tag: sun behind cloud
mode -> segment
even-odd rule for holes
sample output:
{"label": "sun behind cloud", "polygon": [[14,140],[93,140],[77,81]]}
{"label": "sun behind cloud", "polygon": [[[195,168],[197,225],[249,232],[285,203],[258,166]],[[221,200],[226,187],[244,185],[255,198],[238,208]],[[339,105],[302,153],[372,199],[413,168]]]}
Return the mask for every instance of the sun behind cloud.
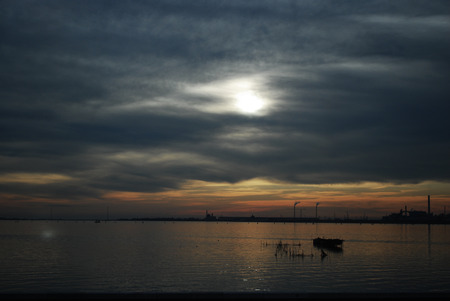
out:
{"label": "sun behind cloud", "polygon": [[256,113],[262,109],[264,105],[264,103],[262,99],[255,93],[253,91],[249,90],[250,91],[239,92],[241,93],[236,94],[235,99],[236,97],[236,105],[240,112],[248,114],[252,114]]}

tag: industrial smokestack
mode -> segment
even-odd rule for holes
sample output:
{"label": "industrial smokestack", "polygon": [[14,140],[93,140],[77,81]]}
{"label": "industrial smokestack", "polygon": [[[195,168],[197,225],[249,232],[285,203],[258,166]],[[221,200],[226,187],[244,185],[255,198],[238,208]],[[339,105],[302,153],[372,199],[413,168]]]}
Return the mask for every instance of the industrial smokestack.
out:
{"label": "industrial smokestack", "polygon": [[430,195],[428,195],[428,215],[430,215]]}

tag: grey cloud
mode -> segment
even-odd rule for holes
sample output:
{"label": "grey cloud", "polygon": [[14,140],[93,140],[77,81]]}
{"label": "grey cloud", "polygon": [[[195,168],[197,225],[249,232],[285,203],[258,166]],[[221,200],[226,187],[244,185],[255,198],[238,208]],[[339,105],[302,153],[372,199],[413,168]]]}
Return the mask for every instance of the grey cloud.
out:
{"label": "grey cloud", "polygon": [[[75,183],[61,183],[36,187],[16,185],[1,188],[4,192],[39,191],[45,187],[59,197],[66,187],[70,194],[99,196],[105,190],[156,191],[175,188],[188,179],[235,182],[256,177],[305,183],[329,183],[371,181],[417,182],[433,179],[447,181],[449,138],[448,69],[450,46],[448,41],[450,10],[446,1],[373,1],[369,2],[353,1],[150,1],[75,1],[3,1],[1,5],[0,88],[1,168],[3,172],[43,172],[68,174],[79,180]],[[200,109],[222,100],[214,97],[188,94],[183,88],[252,74],[265,74],[265,88],[275,102],[269,115],[253,117],[227,112],[207,113]],[[129,159],[113,160],[113,155],[134,151],[143,154],[185,154],[179,158],[162,162]]]}

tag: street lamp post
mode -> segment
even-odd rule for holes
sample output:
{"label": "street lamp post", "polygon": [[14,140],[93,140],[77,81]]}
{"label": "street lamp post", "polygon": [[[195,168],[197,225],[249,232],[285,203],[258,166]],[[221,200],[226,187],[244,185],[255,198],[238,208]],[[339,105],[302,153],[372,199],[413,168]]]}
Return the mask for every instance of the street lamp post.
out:
{"label": "street lamp post", "polygon": [[296,205],[300,203],[299,201],[297,202],[295,202],[294,205],[294,223],[295,221],[295,209]]}

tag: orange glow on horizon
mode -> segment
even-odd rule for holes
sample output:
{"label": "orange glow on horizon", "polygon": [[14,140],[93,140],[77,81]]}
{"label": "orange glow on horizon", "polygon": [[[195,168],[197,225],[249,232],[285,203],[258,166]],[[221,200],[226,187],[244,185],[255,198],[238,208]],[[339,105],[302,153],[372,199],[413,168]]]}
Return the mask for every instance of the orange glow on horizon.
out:
{"label": "orange glow on horizon", "polygon": [[274,182],[264,179],[252,179],[233,184],[227,183],[214,183],[196,180],[186,182],[180,189],[150,193],[117,191],[104,194],[102,198],[117,201],[134,202],[151,206],[169,206],[174,208],[174,213],[181,215],[191,214],[196,215],[204,215],[205,209],[217,214],[248,215],[252,213],[259,214],[268,214],[289,216],[293,209],[294,202],[299,201],[298,209],[302,208],[310,216],[314,214],[316,203],[320,202],[319,211],[323,214],[331,215],[331,208],[337,208],[364,211],[378,212],[379,216],[398,211],[406,205],[411,209],[420,210],[426,210],[427,191],[430,186],[443,194],[432,196],[432,209],[437,212],[443,208],[448,200],[447,196],[450,192],[444,184],[430,182],[412,185],[396,185],[389,183],[383,183],[367,182],[355,184],[323,184],[311,185]]}
{"label": "orange glow on horizon", "polygon": [[[74,197],[68,195],[57,199],[44,193],[36,194],[31,193],[17,194],[1,193],[0,198],[0,206],[4,212],[44,212],[44,217],[50,206],[62,211],[79,216],[96,210],[103,212],[107,205],[114,209],[116,218],[126,213],[152,217],[167,216],[185,216],[202,217],[206,209],[218,216],[249,216],[253,214],[259,216],[292,216],[294,203],[299,202],[296,210],[304,216],[315,216],[316,202],[321,203],[318,207],[318,216],[324,217],[341,216],[346,213],[356,216],[380,217],[398,211],[406,206],[410,209],[427,211],[427,195],[431,194],[431,211],[437,214],[443,213],[446,206],[450,209],[450,187],[446,183],[432,182],[396,185],[391,183],[377,183],[373,182],[338,184],[300,184],[277,182],[260,178],[243,181],[238,183],[210,182],[195,180],[185,182],[182,186],[176,189],[154,192],[116,191],[104,191],[101,195],[94,197]],[[68,180],[70,178],[60,175],[45,175],[40,181],[36,175],[22,175],[16,174],[13,178],[2,183],[7,184],[14,180],[34,185],[45,185]]]}

